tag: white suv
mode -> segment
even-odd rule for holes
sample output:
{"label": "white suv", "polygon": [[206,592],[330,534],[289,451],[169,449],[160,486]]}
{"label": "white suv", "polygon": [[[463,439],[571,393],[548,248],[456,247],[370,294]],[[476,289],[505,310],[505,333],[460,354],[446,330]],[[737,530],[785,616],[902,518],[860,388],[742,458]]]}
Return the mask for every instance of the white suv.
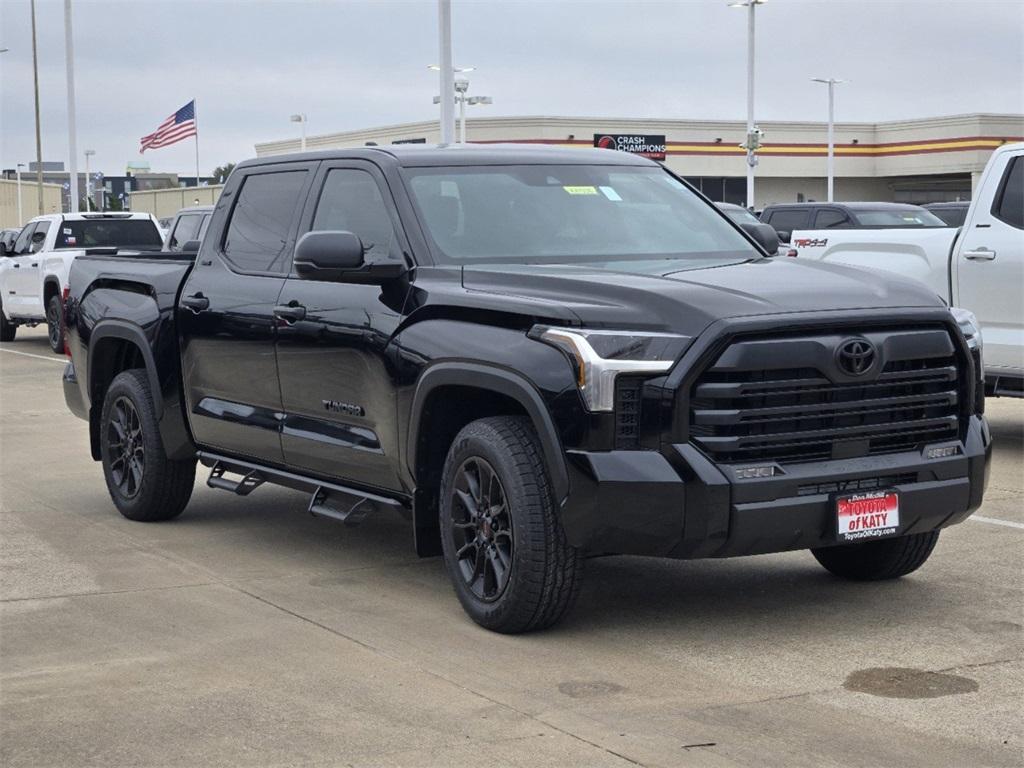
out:
{"label": "white suv", "polygon": [[34,326],[44,321],[48,324],[50,346],[56,353],[63,350],[62,305],[61,300],[73,259],[94,249],[102,249],[106,252],[113,248],[140,250],[159,250],[162,242],[157,222],[149,213],[79,213],[45,215],[34,218],[21,230],[12,249],[0,261],[0,341],[13,341],[18,325]]}

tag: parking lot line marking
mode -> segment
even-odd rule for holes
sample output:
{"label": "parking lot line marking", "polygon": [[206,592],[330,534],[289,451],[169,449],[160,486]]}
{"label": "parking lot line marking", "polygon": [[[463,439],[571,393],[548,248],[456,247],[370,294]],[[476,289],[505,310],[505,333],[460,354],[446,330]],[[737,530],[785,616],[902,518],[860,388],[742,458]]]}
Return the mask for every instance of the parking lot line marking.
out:
{"label": "parking lot line marking", "polygon": [[977,521],[1010,527],[1020,529],[1024,529],[1024,523],[1022,523],[975,515],[969,518],[969,519]]}
{"label": "parking lot line marking", "polygon": [[4,348],[0,348],[0,352],[5,352],[9,353],[33,358],[58,363],[65,364],[68,360],[61,358],[55,358],[14,350]]}

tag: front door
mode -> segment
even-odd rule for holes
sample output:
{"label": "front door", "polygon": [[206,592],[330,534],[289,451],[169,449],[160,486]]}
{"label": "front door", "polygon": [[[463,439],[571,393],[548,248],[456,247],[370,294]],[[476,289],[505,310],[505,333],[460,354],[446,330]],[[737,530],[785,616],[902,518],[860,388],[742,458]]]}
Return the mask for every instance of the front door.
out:
{"label": "front door", "polygon": [[[298,313],[279,326],[277,348],[278,366],[285,417],[281,441],[287,465],[318,475],[342,479],[362,486],[399,490],[397,412],[390,340],[400,321],[409,284],[402,280],[383,286],[301,279],[292,273],[285,282],[279,304]],[[317,178],[300,231],[342,230],[356,233],[364,244],[366,260],[403,259],[404,242],[383,175],[369,162],[349,161],[338,164],[325,163]]]}
{"label": "front door", "polygon": [[43,246],[50,225],[49,221],[43,220],[27,226],[20,235],[15,246],[16,255],[11,258],[11,266],[8,272],[3,300],[9,314],[14,315],[39,318],[44,312],[41,301],[41,285],[39,265],[40,259],[39,252]]}
{"label": "front door", "polygon": [[1020,373],[1024,368],[1021,352],[1024,341],[1024,314],[1021,309],[1024,304],[1024,155],[1013,156],[1007,152],[1001,164],[991,168],[982,181],[981,189],[996,184],[996,195],[992,206],[978,206],[962,232],[955,263],[955,304],[971,311],[977,316],[982,328],[985,367],[993,373]]}
{"label": "front door", "polygon": [[219,239],[204,241],[194,268],[182,290],[177,313],[182,353],[182,370],[189,422],[196,441],[203,448],[273,464],[282,463],[280,432],[283,416],[274,345],[277,321],[274,312],[291,258],[298,222],[316,165],[298,162],[233,174],[215,213],[214,230],[223,234]]}

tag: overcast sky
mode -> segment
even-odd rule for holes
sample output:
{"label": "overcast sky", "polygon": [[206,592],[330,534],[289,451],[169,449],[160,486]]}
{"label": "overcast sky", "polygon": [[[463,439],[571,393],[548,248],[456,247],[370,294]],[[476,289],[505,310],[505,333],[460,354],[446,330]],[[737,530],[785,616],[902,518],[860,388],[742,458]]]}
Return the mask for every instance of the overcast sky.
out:
{"label": "overcast sky", "polygon": [[[287,2],[188,0],[73,0],[79,150],[96,149],[92,168],[121,175],[127,161],[140,159],[137,140],[194,97],[198,103],[202,171],[254,155],[254,143],[298,135],[289,114],[307,112],[311,134],[436,118],[437,76],[426,68],[438,58],[435,2]],[[745,11],[729,8],[725,0],[591,2],[502,0],[452,0],[456,64],[473,65],[471,93],[493,96],[494,105],[474,108],[471,114],[742,119],[745,115]],[[834,76],[850,80],[838,93],[837,120],[873,121],[974,112],[1024,112],[1024,1],[879,0],[772,0],[758,9],[757,118],[819,120],[825,117],[825,93],[809,77]],[[0,168],[35,159],[29,0],[0,0],[0,65]],[[67,161],[63,2],[37,0],[43,159]],[[144,155],[155,171],[194,172],[192,140]]]}

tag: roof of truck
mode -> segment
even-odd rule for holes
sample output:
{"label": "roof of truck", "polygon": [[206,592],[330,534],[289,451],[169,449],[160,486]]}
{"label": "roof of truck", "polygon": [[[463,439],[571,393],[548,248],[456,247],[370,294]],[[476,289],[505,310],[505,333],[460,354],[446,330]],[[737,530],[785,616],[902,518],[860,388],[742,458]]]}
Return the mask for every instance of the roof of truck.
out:
{"label": "roof of truck", "polygon": [[917,210],[922,206],[905,203],[881,202],[803,202],[801,203],[782,203],[766,205],[764,210],[782,208],[798,208],[836,207],[854,211],[865,210],[877,211],[882,210],[900,211]]}
{"label": "roof of truck", "polygon": [[354,159],[376,160],[386,154],[402,167],[432,167],[462,165],[501,165],[534,164],[573,165],[579,164],[602,165],[657,165],[655,162],[638,155],[608,149],[564,147],[527,143],[494,144],[441,145],[414,144],[344,148],[264,157],[243,161],[238,167],[247,167],[268,164],[317,160]]}

